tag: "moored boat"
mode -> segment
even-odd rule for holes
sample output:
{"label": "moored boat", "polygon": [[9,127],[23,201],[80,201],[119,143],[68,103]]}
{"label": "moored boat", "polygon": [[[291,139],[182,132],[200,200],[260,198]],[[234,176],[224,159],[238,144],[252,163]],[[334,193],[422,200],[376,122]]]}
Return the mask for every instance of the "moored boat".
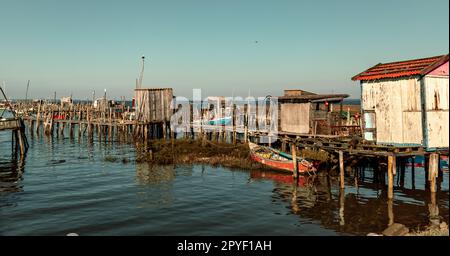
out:
{"label": "moored boat", "polygon": [[[425,168],[425,157],[423,156],[415,156],[414,163],[412,161],[412,159],[408,159],[406,163],[406,166],[411,167],[414,165],[415,168]],[[448,156],[444,155],[441,155],[439,164],[443,171],[447,171],[447,173],[449,168],[448,161]]]}
{"label": "moored boat", "polygon": [[[262,146],[249,142],[250,153],[251,155],[251,159],[273,169],[277,170],[290,172],[294,172],[294,165],[292,159],[286,156],[288,154],[268,147]],[[303,158],[297,157],[297,169],[299,173],[307,173],[316,171],[316,169],[312,163]]]}
{"label": "moored boat", "polygon": [[225,118],[221,118],[210,120],[209,119],[209,124],[212,125],[227,125],[231,124],[232,118],[230,117],[223,117]]}

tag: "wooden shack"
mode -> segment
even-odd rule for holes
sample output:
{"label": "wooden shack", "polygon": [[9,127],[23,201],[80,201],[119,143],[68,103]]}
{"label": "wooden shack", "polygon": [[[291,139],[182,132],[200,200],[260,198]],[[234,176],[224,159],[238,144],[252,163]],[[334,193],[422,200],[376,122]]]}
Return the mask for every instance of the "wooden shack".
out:
{"label": "wooden shack", "polygon": [[353,77],[353,81],[360,81],[361,89],[361,109],[363,120],[364,139],[383,145],[400,146],[422,146],[429,150],[448,148],[449,140],[449,54],[440,56],[404,61],[378,64]]}
{"label": "wooden shack", "polygon": [[286,132],[307,135],[330,135],[335,133],[335,128],[342,125],[341,119],[339,113],[334,112],[332,108],[337,107],[341,108],[341,104],[344,98],[346,98],[350,95],[344,94],[322,94],[322,95],[302,90],[285,90],[284,96],[278,97],[279,107],[279,128],[282,132]]}
{"label": "wooden shack", "polygon": [[171,103],[173,98],[173,88],[153,88],[149,89],[139,88],[135,90],[135,102],[136,118],[139,122],[148,123],[165,123],[169,122],[172,115]]}

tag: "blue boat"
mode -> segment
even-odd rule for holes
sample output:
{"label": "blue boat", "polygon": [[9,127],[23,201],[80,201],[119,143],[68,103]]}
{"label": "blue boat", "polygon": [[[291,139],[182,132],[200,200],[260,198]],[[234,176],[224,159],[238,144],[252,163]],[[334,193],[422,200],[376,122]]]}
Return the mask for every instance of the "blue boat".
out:
{"label": "blue boat", "polygon": [[221,118],[210,120],[209,119],[209,124],[212,125],[226,125],[231,124],[232,118],[233,117],[223,117],[225,118]]}

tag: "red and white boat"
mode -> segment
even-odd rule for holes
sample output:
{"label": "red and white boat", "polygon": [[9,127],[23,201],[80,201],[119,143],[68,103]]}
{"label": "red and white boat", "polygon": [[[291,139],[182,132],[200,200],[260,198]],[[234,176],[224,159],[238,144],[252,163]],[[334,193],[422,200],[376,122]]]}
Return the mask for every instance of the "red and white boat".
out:
{"label": "red and white boat", "polygon": [[[251,159],[273,169],[294,173],[294,165],[292,160],[292,156],[290,159],[288,154],[282,152],[268,147],[262,146],[249,142],[250,153],[251,155]],[[299,173],[305,173],[314,172],[317,170],[312,163],[304,159],[297,157],[297,169]]]}

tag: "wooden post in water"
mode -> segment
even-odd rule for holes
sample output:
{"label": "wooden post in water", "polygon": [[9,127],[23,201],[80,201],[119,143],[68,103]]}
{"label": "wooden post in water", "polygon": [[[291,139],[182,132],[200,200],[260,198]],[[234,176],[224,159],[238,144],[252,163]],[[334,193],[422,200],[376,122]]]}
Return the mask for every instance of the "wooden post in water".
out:
{"label": "wooden post in water", "polygon": [[430,225],[433,227],[439,227],[440,222],[439,213],[439,208],[436,202],[436,192],[431,192],[430,195],[430,202],[428,206],[429,208],[429,217]]}
{"label": "wooden post in water", "polygon": [[[56,136],[58,138],[59,138],[59,134],[60,124],[57,120],[55,124],[56,128],[56,132],[55,130]],[[53,132],[52,135],[53,137]]]}
{"label": "wooden post in water", "polygon": [[32,119],[29,119],[29,132],[32,136],[33,134],[34,128],[33,130],[34,126],[34,123]]}
{"label": "wooden post in water", "polygon": [[436,192],[436,179],[438,175],[438,165],[439,157],[437,153],[433,153],[430,155],[429,168],[429,175],[428,179],[430,182],[430,190],[433,194],[434,193]]}
{"label": "wooden post in water", "polygon": [[36,134],[39,134],[40,118],[40,115],[41,105],[40,102],[38,106],[38,111],[36,117],[36,127],[35,125]]}
{"label": "wooden post in water", "polygon": [[389,155],[388,158],[388,199],[393,199],[394,195],[393,194],[393,188],[394,182],[393,180],[395,164],[395,156],[391,155]]}
{"label": "wooden post in water", "polygon": [[286,140],[282,138],[282,140],[281,151],[286,152]]}
{"label": "wooden post in water", "polygon": [[70,129],[69,135],[70,139],[73,139],[74,137],[74,124],[72,121],[69,125],[69,129]]}
{"label": "wooden post in water", "polygon": [[298,177],[298,169],[296,153],[296,146],[293,142],[293,144],[291,144],[291,150],[293,166],[294,167],[293,170],[293,176],[296,181]]}
{"label": "wooden post in water", "polygon": [[388,203],[387,201],[388,207],[388,226],[392,226],[390,225],[394,224],[394,218],[393,203],[393,199],[388,199]]}
{"label": "wooden post in water", "polygon": [[341,149],[339,152],[339,160],[340,176],[340,188],[343,189],[345,188],[345,184],[344,163],[343,151]]}
{"label": "wooden post in water", "polygon": [[23,135],[21,130],[19,129],[17,130],[16,131],[16,136],[17,140],[15,141],[18,141],[20,149],[20,153],[22,157],[25,153],[25,145]]}
{"label": "wooden post in water", "polygon": [[342,226],[346,225],[345,224],[345,217],[344,213],[345,209],[345,189],[341,188],[340,187],[339,196],[339,216],[340,220],[339,224]]}

